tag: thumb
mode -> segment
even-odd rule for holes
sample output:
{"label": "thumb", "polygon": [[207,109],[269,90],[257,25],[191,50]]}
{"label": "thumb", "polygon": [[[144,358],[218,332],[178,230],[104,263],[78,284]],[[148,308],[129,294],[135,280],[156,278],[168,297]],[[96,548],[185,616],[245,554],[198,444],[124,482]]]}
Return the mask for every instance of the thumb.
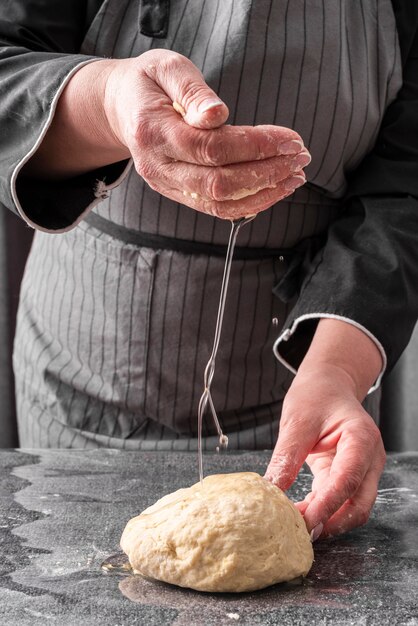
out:
{"label": "thumb", "polygon": [[228,107],[206,83],[202,74],[196,66],[188,59],[182,55],[171,51],[159,51],[160,55],[159,62],[153,66],[154,80],[159,86],[170,98],[176,111],[181,114],[185,122],[194,127],[204,129],[217,128],[225,123],[229,115]]}
{"label": "thumb", "polygon": [[182,105],[176,101],[173,102],[174,109],[183,116],[184,120],[191,126],[203,129],[214,129],[224,124],[229,114],[228,108],[217,96],[205,98],[199,105],[195,100],[188,109],[184,109]]}
{"label": "thumb", "polygon": [[282,490],[288,489],[292,484],[296,478],[302,466],[315,444],[315,434],[308,429],[298,419],[296,422],[282,418],[280,425],[279,436],[273,452],[264,477]]}

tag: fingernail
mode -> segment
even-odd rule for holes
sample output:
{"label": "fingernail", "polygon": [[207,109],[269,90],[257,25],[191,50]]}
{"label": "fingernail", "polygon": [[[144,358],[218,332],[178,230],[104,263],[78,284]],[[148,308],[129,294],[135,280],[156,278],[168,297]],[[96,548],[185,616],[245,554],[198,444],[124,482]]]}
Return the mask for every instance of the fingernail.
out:
{"label": "fingernail", "polygon": [[311,539],[312,543],[316,541],[320,536],[323,530],[324,526],[322,523],[320,523],[315,527],[313,528],[310,534]]}
{"label": "fingernail", "polygon": [[220,100],[207,100],[202,103],[202,104],[198,109],[200,113],[204,113],[212,109],[223,105],[224,103]]}
{"label": "fingernail", "polygon": [[283,154],[292,155],[299,153],[303,149],[304,145],[301,140],[292,140],[290,141],[284,142],[278,145],[279,150],[279,154]]}
{"label": "fingernail", "polygon": [[304,152],[295,156],[290,165],[290,170],[293,172],[298,170],[306,166],[311,162],[311,158],[310,154],[306,151],[304,151]]}
{"label": "fingernail", "polygon": [[293,176],[287,180],[286,180],[284,185],[287,192],[288,191],[293,191],[297,188],[305,184],[306,180],[305,176],[302,174],[294,176]]}

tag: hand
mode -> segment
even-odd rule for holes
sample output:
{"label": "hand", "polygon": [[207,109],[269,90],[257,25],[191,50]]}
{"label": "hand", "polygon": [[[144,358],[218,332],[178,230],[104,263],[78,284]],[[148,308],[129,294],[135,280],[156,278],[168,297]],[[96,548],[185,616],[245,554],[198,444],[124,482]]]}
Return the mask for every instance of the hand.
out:
{"label": "hand", "polygon": [[[385,452],[379,430],[371,418],[362,407],[360,402],[367,388],[377,377],[380,365],[380,355],[371,340],[361,331],[344,323],[331,320],[322,320],[312,345],[293,382],[284,401],[278,440],[266,473],[266,478],[284,490],[290,487],[305,459],[313,474],[312,489],[304,501],[297,504],[315,541],[319,536],[336,535],[366,523],[376,498],[379,479],[385,463]],[[344,347],[336,345],[336,337],[327,336],[326,323],[331,323],[348,333],[347,340],[364,363],[365,371],[370,370],[369,379],[360,383],[350,371],[348,354]],[[333,347],[332,359],[326,347],[324,356],[324,346],[328,340]],[[365,350],[371,350],[371,358],[364,362]],[[354,342],[348,336],[359,334]]]}
{"label": "hand", "polygon": [[290,194],[306,181],[302,170],[311,160],[299,135],[290,129],[274,126],[230,126],[224,124],[228,116],[228,108],[206,84],[200,72],[186,57],[170,51],[154,50],[132,59],[106,61],[108,70],[105,90],[104,109],[114,141],[119,143],[122,152],[125,146],[132,156],[137,171],[153,189],[173,200],[218,217],[233,219],[262,211]]}

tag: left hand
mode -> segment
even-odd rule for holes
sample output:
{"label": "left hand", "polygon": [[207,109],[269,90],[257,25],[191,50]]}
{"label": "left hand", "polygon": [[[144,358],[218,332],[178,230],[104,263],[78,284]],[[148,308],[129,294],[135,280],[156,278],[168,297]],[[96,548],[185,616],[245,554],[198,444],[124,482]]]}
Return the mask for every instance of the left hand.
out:
{"label": "left hand", "polygon": [[115,148],[126,149],[132,157],[136,170],[152,189],[174,201],[201,212],[224,219],[236,219],[263,211],[291,194],[307,180],[302,169],[312,160],[300,136],[294,130],[274,125],[238,126],[226,124],[229,113],[227,106],[207,84],[199,69],[186,57],[169,50],[152,49],[135,58],[107,60],[103,106],[105,123],[100,131]]}
{"label": "left hand", "polygon": [[[362,390],[341,362],[335,363],[342,355],[342,362],[347,364],[347,352],[336,350],[332,359],[319,357],[324,351],[328,338],[323,326],[321,340],[316,343],[300,367],[284,401],[278,440],[265,476],[282,489],[290,488],[305,460],[313,472],[312,490],[297,506],[304,516],[307,527],[315,541],[319,536],[337,535],[366,523],[376,498],[379,479],[385,463],[385,452],[379,429],[361,405],[369,380]],[[362,333],[361,341],[371,341],[364,334],[342,322],[336,322],[343,325],[342,332]],[[354,340],[354,348],[361,356],[362,346]],[[336,340],[330,336],[331,344]]]}

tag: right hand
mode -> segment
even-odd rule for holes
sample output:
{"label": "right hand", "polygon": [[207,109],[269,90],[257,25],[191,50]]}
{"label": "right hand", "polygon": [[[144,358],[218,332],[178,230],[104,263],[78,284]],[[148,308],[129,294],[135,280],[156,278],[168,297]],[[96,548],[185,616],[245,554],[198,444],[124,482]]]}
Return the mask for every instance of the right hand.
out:
{"label": "right hand", "polygon": [[297,505],[313,538],[340,534],[366,523],[377,495],[378,485],[385,463],[385,450],[379,429],[360,404],[383,368],[382,356],[376,343],[362,330],[344,320],[323,318],[319,321],[311,343],[283,403],[278,439],[265,477],[285,491],[295,479],[305,460],[313,473],[312,491]]}
{"label": "right hand", "polygon": [[234,219],[263,211],[290,194],[305,182],[303,167],[309,163],[310,157],[299,135],[291,129],[271,125],[249,126],[224,125],[229,115],[227,107],[207,85],[200,71],[185,57],[174,52],[163,50],[152,50],[136,58],[107,61],[108,67],[104,99],[104,112],[114,141],[131,154],[137,171],[154,190],[175,201],[200,211],[226,219]]}

